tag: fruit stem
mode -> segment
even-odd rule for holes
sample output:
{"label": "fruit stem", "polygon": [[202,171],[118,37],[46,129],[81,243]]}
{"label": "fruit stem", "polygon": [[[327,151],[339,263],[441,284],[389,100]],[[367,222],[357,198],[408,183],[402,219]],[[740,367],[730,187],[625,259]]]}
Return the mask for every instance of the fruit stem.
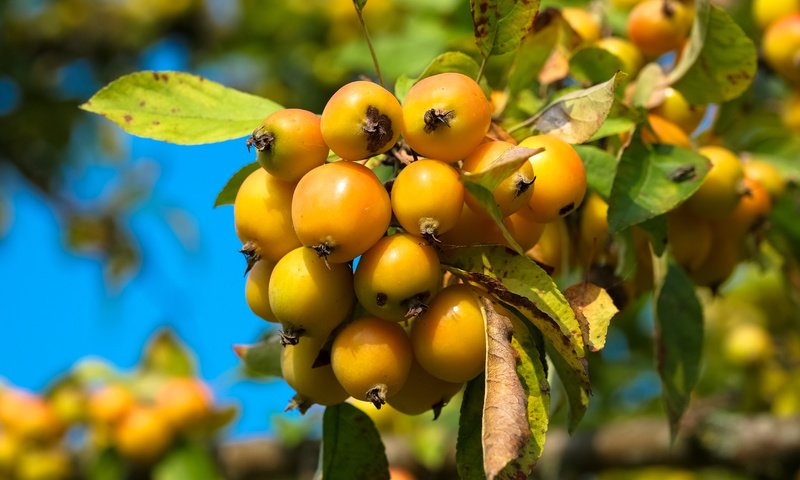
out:
{"label": "fruit stem", "polygon": [[476,82],[480,83],[480,81],[483,76],[484,72],[487,63],[488,57],[483,55],[482,60],[481,65],[480,65],[478,73],[476,77]]}
{"label": "fruit stem", "polygon": [[380,84],[385,87],[384,81],[382,75],[376,53],[363,17],[361,7],[360,9],[355,1],[354,4],[357,16],[365,36],[366,41],[374,64],[378,79]]}

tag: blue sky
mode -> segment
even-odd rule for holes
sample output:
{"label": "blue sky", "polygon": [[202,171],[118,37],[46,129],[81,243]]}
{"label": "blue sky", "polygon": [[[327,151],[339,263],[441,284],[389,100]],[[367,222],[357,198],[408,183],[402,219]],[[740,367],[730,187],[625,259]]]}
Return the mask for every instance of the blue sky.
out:
{"label": "blue sky", "polygon": [[[141,272],[120,291],[112,291],[104,284],[102,264],[94,259],[74,255],[64,248],[58,219],[43,198],[12,175],[3,179],[2,186],[12,203],[13,217],[9,233],[0,243],[0,378],[37,392],[84,357],[102,357],[124,370],[134,367],[148,338],[161,327],[171,327],[196,354],[201,372],[221,401],[241,405],[242,415],[230,434],[237,437],[268,431],[270,416],[281,411],[293,393],[282,382],[256,383],[241,380],[236,373],[238,360],[231,350],[232,344],[253,342],[268,325],[249,311],[244,299],[243,257],[233,228],[232,207],[212,208],[213,200],[230,175],[253,159],[241,140],[196,147],[177,146],[119,134],[127,160],[122,166],[96,157],[97,145],[75,145],[72,153],[81,160],[77,168],[68,172],[68,184],[80,199],[101,198],[126,169],[155,168],[159,173],[151,196],[132,211],[129,222],[144,255]],[[185,52],[179,43],[164,41],[143,54],[141,69],[187,69]],[[86,66],[78,64],[65,69],[63,81],[67,95],[79,97],[94,89]],[[196,233],[196,244],[186,247],[164,221],[165,213],[182,210],[189,214],[189,233]],[[103,121],[86,113],[87,123]]]}

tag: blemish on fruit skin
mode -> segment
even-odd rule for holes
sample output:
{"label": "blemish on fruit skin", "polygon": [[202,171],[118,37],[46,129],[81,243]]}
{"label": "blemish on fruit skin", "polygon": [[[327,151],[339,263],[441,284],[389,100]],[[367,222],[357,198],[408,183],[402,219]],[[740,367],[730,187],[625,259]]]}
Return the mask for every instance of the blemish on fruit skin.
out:
{"label": "blemish on fruit skin", "polygon": [[371,105],[367,107],[365,122],[362,126],[362,131],[367,135],[367,150],[372,153],[380,151],[392,138],[394,133],[391,119],[377,108]]}
{"label": "blemish on fruit skin", "polygon": [[573,210],[574,210],[575,206],[574,202],[570,202],[570,203],[564,206],[559,209],[559,215],[565,215]]}

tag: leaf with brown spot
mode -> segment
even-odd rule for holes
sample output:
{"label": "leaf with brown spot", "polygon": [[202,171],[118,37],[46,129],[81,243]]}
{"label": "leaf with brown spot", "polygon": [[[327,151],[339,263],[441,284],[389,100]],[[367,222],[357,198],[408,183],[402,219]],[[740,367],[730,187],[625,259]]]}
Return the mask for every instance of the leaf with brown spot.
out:
{"label": "leaf with brown spot", "polygon": [[531,29],[539,7],[539,0],[470,0],[470,7],[473,19],[474,33],[476,43],[483,57],[487,57],[512,52],[518,48],[522,40]]}
{"label": "leaf with brown spot", "polygon": [[669,75],[668,80],[691,104],[720,103],[736,98],[748,89],[755,77],[757,66],[757,52],[754,43],[724,9],[710,4],[709,0],[699,0],[695,7],[695,19],[688,44],[679,62]]}
{"label": "leaf with brown spot", "polygon": [[604,347],[610,321],[618,311],[610,296],[603,288],[588,282],[582,282],[566,289],[564,293],[581,325],[584,341],[591,351],[597,352]]}
{"label": "leaf with brown spot", "polygon": [[239,91],[188,73],[176,72],[151,72],[143,71],[121,77],[104,87],[79,108],[108,118],[130,134],[178,144],[201,144],[218,142],[248,135],[264,118],[283,107],[267,99]]}
{"label": "leaf with brown spot", "polygon": [[588,88],[568,93],[556,99],[530,119],[527,123],[540,132],[552,134],[569,143],[582,143],[590,139],[600,128],[608,116],[615,101],[616,88],[626,75],[620,72],[605,82]]}
{"label": "leaf with brown spot", "polygon": [[440,257],[443,265],[455,275],[482,286],[495,298],[514,307],[528,319],[544,336],[580,380],[582,385],[589,390],[588,368],[585,357],[585,349],[581,328],[570,305],[550,276],[532,260],[523,255],[519,255],[503,247],[483,247],[458,247],[441,252]]}
{"label": "leaf with brown spot", "polygon": [[495,310],[492,301],[484,297],[482,301],[486,314],[487,350],[482,430],[483,460],[486,479],[491,480],[497,478],[528,478],[543,450],[545,433],[548,425],[549,387],[538,350],[526,328],[514,328],[511,320]]}

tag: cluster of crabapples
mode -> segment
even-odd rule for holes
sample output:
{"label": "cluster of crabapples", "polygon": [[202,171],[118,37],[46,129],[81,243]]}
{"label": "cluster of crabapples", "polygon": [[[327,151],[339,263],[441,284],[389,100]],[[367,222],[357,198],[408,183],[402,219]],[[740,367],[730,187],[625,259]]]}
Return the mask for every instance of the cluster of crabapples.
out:
{"label": "cluster of crabapples", "polygon": [[121,382],[99,385],[89,389],[67,383],[56,388],[50,395],[43,397],[12,387],[0,387],[0,477],[30,480],[44,479],[51,480],[71,478],[75,475],[68,437],[71,431],[86,431],[86,453],[102,452],[112,449],[128,462],[135,464],[151,464],[166,452],[174,440],[208,420],[213,411],[213,399],[207,385],[195,378],[174,377],[164,380],[147,399],[129,385]]}
{"label": "cluster of crabapples", "polygon": [[[485,359],[484,315],[478,293],[472,286],[445,279],[438,254],[448,245],[506,244],[497,224],[463,184],[464,172],[479,173],[492,167],[514,144],[488,137],[493,107],[477,82],[460,73],[444,73],[422,79],[411,88],[401,104],[395,96],[374,82],[357,81],[344,85],[330,98],[321,115],[298,109],[281,110],[264,119],[247,143],[256,147],[261,166],[242,182],[234,203],[235,228],[251,267],[246,283],[246,299],[251,309],[262,318],[282,324],[282,373],[288,384],[296,390],[298,406],[336,404],[350,397],[381,405],[387,402],[401,412],[415,415],[448,401],[464,383],[483,372]],[[578,208],[586,191],[586,175],[580,158],[570,145],[553,136],[541,135],[524,139],[520,145],[538,150],[492,192],[507,229],[523,248],[532,249],[547,224]],[[383,154],[382,163],[394,165],[399,172],[384,184],[364,161]],[[339,158],[329,162],[329,149]]]}

